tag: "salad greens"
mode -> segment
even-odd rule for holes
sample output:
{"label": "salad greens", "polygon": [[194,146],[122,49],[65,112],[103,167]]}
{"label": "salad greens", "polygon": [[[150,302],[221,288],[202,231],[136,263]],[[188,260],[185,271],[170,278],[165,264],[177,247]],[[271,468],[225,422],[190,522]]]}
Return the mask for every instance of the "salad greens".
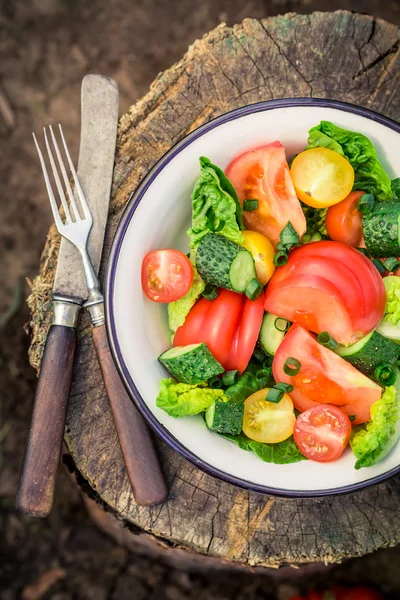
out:
{"label": "salad greens", "polygon": [[[231,403],[242,403],[252,394],[270,385],[272,380],[271,369],[268,369],[269,373],[269,382],[265,381],[264,377],[258,377],[253,373],[246,370],[237,382],[226,389],[225,394]],[[260,368],[259,372],[265,370]]]}
{"label": "salad greens", "polygon": [[205,288],[205,283],[198,273],[196,268],[193,266],[194,273],[193,282],[188,292],[180,299],[168,304],[168,324],[171,331],[175,333],[178,328],[184,323],[188,314],[204,290]]}
{"label": "salad greens", "polygon": [[307,228],[305,233],[302,239],[302,243],[315,240],[312,240],[313,236],[320,234],[322,238],[327,238],[327,231],[325,223],[326,216],[327,212],[327,208],[318,209],[302,204],[302,208],[306,219]]}
{"label": "salad greens", "polygon": [[383,282],[385,287],[387,296],[384,316],[380,324],[378,325],[377,330],[380,334],[394,340],[400,340],[400,278],[396,276],[388,276],[383,278]]}
{"label": "salad greens", "polygon": [[388,454],[400,437],[400,410],[399,399],[395,385],[385,389],[381,399],[371,406],[371,420],[364,425],[356,426],[350,440],[350,444],[357,459],[355,466],[356,469],[372,466],[381,460]]}
{"label": "salad greens", "polygon": [[242,245],[244,239],[240,229],[243,228],[241,208],[236,194],[232,185],[220,169],[216,167],[206,157],[200,157],[201,173],[195,184],[192,196],[192,226],[188,231],[190,249],[195,250],[203,237],[210,233],[218,233],[233,242]]}
{"label": "salad greens", "polygon": [[160,380],[160,390],[156,402],[157,407],[162,409],[168,414],[173,417],[181,417],[198,414],[204,411],[216,401],[225,401],[227,400],[222,389],[212,389],[203,384],[191,384],[179,383],[175,380],[171,378]]}
{"label": "salad greens", "polygon": [[235,436],[225,434],[223,437],[237,444],[242,449],[248,451],[252,451],[265,462],[279,464],[286,464],[307,460],[305,456],[299,451],[292,436],[284,441],[272,444],[258,442],[252,440],[243,434]]}
{"label": "salad greens", "polygon": [[400,178],[396,178],[391,181],[391,187],[393,195],[395,199],[400,200]]}
{"label": "salad greens", "polygon": [[310,129],[309,133],[307,149],[318,147],[323,147],[328,148],[344,156],[348,159],[354,170],[355,177],[353,190],[361,190],[373,194],[378,201],[387,201],[393,199],[393,193],[390,179],[384,170],[377,156],[377,153],[372,143],[367,137],[360,133],[343,129],[327,121],[321,121],[320,124]]}

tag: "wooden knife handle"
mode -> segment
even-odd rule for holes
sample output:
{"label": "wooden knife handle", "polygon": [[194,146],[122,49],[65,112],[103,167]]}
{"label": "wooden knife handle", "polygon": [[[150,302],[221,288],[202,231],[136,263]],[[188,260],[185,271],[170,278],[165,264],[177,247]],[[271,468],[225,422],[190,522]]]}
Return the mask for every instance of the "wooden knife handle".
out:
{"label": "wooden knife handle", "polygon": [[128,395],[117,371],[110,350],[105,325],[93,328],[93,337],[115,424],[128,475],[134,494],[136,502],[141,505],[150,505],[163,502],[167,498],[168,492],[157,454],[148,427]]}
{"label": "wooden knife handle", "polygon": [[52,325],[48,335],[43,355],[39,379],[35,395],[31,427],[25,453],[16,505],[18,510],[24,513],[39,517],[46,517],[50,512],[52,507],[57,470],[59,462],[72,376],[74,357],[76,345],[76,329],[61,325]]}

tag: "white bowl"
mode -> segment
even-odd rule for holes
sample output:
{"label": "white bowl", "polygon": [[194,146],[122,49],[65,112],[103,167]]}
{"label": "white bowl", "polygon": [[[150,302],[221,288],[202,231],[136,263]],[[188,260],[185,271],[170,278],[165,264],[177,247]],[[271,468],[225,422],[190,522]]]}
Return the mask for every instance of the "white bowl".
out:
{"label": "white bowl", "polygon": [[188,252],[188,243],[185,233],[190,224],[191,212],[190,196],[199,171],[199,157],[204,155],[223,169],[235,155],[254,147],[278,140],[284,145],[288,159],[306,146],[308,130],[322,120],[329,120],[342,127],[363,133],[371,139],[390,178],[400,175],[400,124],[366,109],[335,101],[305,98],[275,100],[247,106],[228,113],[202,126],[183,139],[156,164],[132,196],[122,217],[115,235],[108,264],[105,290],[108,333],[115,361],[129,393],[144,417],[165,442],[187,459],[210,474],[247,489],[274,495],[306,497],[330,495],[352,491],[383,481],[400,471],[400,443],[376,466],[355,471],[355,458],[348,448],[339,460],[325,464],[308,461],[285,465],[266,464],[253,453],[242,450],[233,443],[208,430],[201,416],[174,419],[156,407],[159,381],[168,375],[156,358],[170,345],[166,306],[150,302],[142,292],[140,275],[142,259],[147,252],[154,249],[172,247]]}

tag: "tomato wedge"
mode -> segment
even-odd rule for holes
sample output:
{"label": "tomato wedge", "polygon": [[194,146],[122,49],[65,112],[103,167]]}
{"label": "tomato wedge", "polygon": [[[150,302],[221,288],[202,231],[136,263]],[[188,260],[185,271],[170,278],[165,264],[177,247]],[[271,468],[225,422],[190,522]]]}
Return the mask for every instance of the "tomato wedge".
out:
{"label": "tomato wedge", "polygon": [[[345,413],[354,417],[353,424],[360,424],[370,419],[370,406],[382,396],[382,389],[376,384],[335,353],[317,342],[316,337],[295,323],[289,330],[274,356],[273,365],[273,375],[276,381],[287,383],[295,387],[290,394],[296,408],[302,412],[321,403],[338,405]],[[302,364],[299,371],[296,375],[286,374],[284,368],[285,363],[288,358],[295,358]]]}
{"label": "tomato wedge", "polygon": [[173,249],[164,249],[152,251],[145,255],[142,263],[141,278],[143,290],[149,299],[155,302],[166,303],[176,301],[185,295],[190,288],[192,283],[194,274],[192,265],[188,258],[180,251]]}
{"label": "tomato wedge", "polygon": [[264,312],[264,292],[254,301],[245,298],[242,316],[234,338],[228,355],[225,360],[225,370],[237,370],[241,373],[246,369],[257,342]]}
{"label": "tomato wedge", "polygon": [[257,341],[264,312],[263,306],[264,302],[264,296],[263,292],[254,302],[242,295],[225,289],[220,291],[218,296],[213,302],[203,298],[195,304],[189,313],[184,324],[177,329],[173,342],[174,347],[204,342],[218,361],[222,364],[225,370],[235,370],[244,371],[250,359]]}
{"label": "tomato wedge", "polygon": [[275,245],[279,242],[281,231],[290,220],[300,237],[306,232],[306,221],[299,201],[296,195],[286,159],[285,150],[280,142],[273,143],[250,150],[236,157],[228,166],[225,172],[235,188],[241,204],[247,199],[258,199],[258,208],[253,211],[243,211],[243,219],[247,229],[258,231],[264,235]]}
{"label": "tomato wedge", "polygon": [[382,318],[385,309],[386,295],[382,280],[376,268],[364,255],[347,245],[337,242],[322,241],[304,245],[290,252],[288,263],[284,266],[277,269],[271,279],[266,292],[265,310],[299,324],[317,333],[327,331],[340,343],[346,345],[354,343],[374,329]]}
{"label": "tomato wedge", "polygon": [[318,404],[300,414],[297,418],[294,428],[294,440],[301,453],[309,459],[319,462],[327,462],[335,460],[339,458],[348,443],[351,432],[351,423],[349,417],[342,411],[338,408],[329,404]]}
{"label": "tomato wedge", "polygon": [[332,240],[345,243],[353,247],[364,247],[362,218],[362,214],[358,209],[358,204],[360,197],[366,193],[362,191],[353,191],[342,201],[328,209],[325,221],[328,235]]}

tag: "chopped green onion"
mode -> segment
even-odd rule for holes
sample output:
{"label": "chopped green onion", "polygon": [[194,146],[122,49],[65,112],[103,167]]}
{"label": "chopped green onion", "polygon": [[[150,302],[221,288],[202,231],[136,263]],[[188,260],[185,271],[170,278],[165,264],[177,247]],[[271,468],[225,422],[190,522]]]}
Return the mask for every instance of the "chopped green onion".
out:
{"label": "chopped green onion", "polygon": [[297,232],[290,221],[289,221],[280,233],[280,241],[287,251],[289,251],[293,245],[299,244],[299,236]]}
{"label": "chopped green onion", "polygon": [[249,200],[244,200],[243,205],[243,210],[246,211],[252,211],[257,210],[259,201],[256,199],[251,199]]}
{"label": "chopped green onion", "polygon": [[389,272],[392,272],[400,268],[400,262],[394,257],[388,257],[383,263],[383,264]]}
{"label": "chopped green onion", "polygon": [[285,332],[289,329],[290,325],[290,322],[287,320],[283,318],[277,317],[274,322],[274,328],[281,332]]}
{"label": "chopped green onion", "polygon": [[283,367],[284,373],[289,376],[296,376],[299,372],[301,368],[301,362],[295,358],[291,357],[290,357],[286,359],[286,360]]}
{"label": "chopped green onion", "polygon": [[349,415],[349,419],[350,421],[354,421],[356,419],[356,415]]}
{"label": "chopped green onion", "polygon": [[267,356],[263,363],[263,368],[268,368],[272,366],[273,358],[275,358],[271,355],[267,355]]}
{"label": "chopped green onion", "polygon": [[384,273],[386,270],[381,260],[379,259],[374,259],[372,262],[377,269],[380,274]]}
{"label": "chopped green onion", "polygon": [[373,195],[369,193],[365,193],[367,194],[363,194],[359,200],[357,207],[359,211],[366,215],[370,213],[373,207],[375,201]]}
{"label": "chopped green onion", "polygon": [[245,290],[245,294],[249,299],[253,301],[256,300],[263,290],[263,286],[256,278],[252,278],[254,279],[251,279],[247,286]]}
{"label": "chopped green onion", "polygon": [[283,382],[279,382],[274,385],[274,388],[278,389],[283,391],[283,392],[288,394],[292,392],[294,388],[294,386]]}
{"label": "chopped green onion", "polygon": [[271,373],[271,369],[269,368],[265,369],[262,369],[256,373],[256,378],[258,379],[262,379],[265,377],[270,377]]}
{"label": "chopped green onion", "polygon": [[276,249],[277,251],[281,251],[286,253],[286,249],[284,245],[280,242],[278,242],[277,246],[276,244]]}
{"label": "chopped green onion", "polygon": [[313,242],[320,241],[322,240],[322,236],[320,232],[317,232],[313,234],[310,241]]}
{"label": "chopped green onion", "polygon": [[380,385],[385,386],[390,386],[394,384],[396,380],[396,373],[394,369],[390,364],[385,363],[376,367],[374,375],[376,380]]}
{"label": "chopped green onion", "polygon": [[203,292],[202,291],[202,296],[208,300],[214,300],[218,297],[219,293],[216,287],[217,286],[215,286],[211,284],[207,284]]}
{"label": "chopped green onion", "polygon": [[210,387],[213,389],[221,389],[222,387],[222,381],[220,377],[218,376],[213,376],[208,382],[209,387]]}
{"label": "chopped green onion", "polygon": [[221,380],[222,381],[222,385],[228,387],[238,382],[239,376],[239,371],[237,370],[231,370],[224,373],[223,374]]}
{"label": "chopped green onion", "polygon": [[269,390],[265,398],[266,401],[274,403],[279,403],[282,399],[284,395],[284,391],[274,387],[270,389]]}
{"label": "chopped green onion", "polygon": [[275,267],[284,266],[288,261],[288,253],[283,251],[278,251],[274,256],[273,262]]}
{"label": "chopped green onion", "polygon": [[311,237],[312,237],[310,233],[305,233],[302,238],[302,243],[309,243],[311,241]]}
{"label": "chopped green onion", "polygon": [[255,347],[253,354],[254,357],[258,362],[263,363],[265,359],[266,356],[264,351],[259,347]]}
{"label": "chopped green onion", "polygon": [[338,345],[338,343],[332,337],[329,333],[325,331],[318,334],[317,339],[318,342],[322,345],[332,350],[336,350],[335,349]]}

